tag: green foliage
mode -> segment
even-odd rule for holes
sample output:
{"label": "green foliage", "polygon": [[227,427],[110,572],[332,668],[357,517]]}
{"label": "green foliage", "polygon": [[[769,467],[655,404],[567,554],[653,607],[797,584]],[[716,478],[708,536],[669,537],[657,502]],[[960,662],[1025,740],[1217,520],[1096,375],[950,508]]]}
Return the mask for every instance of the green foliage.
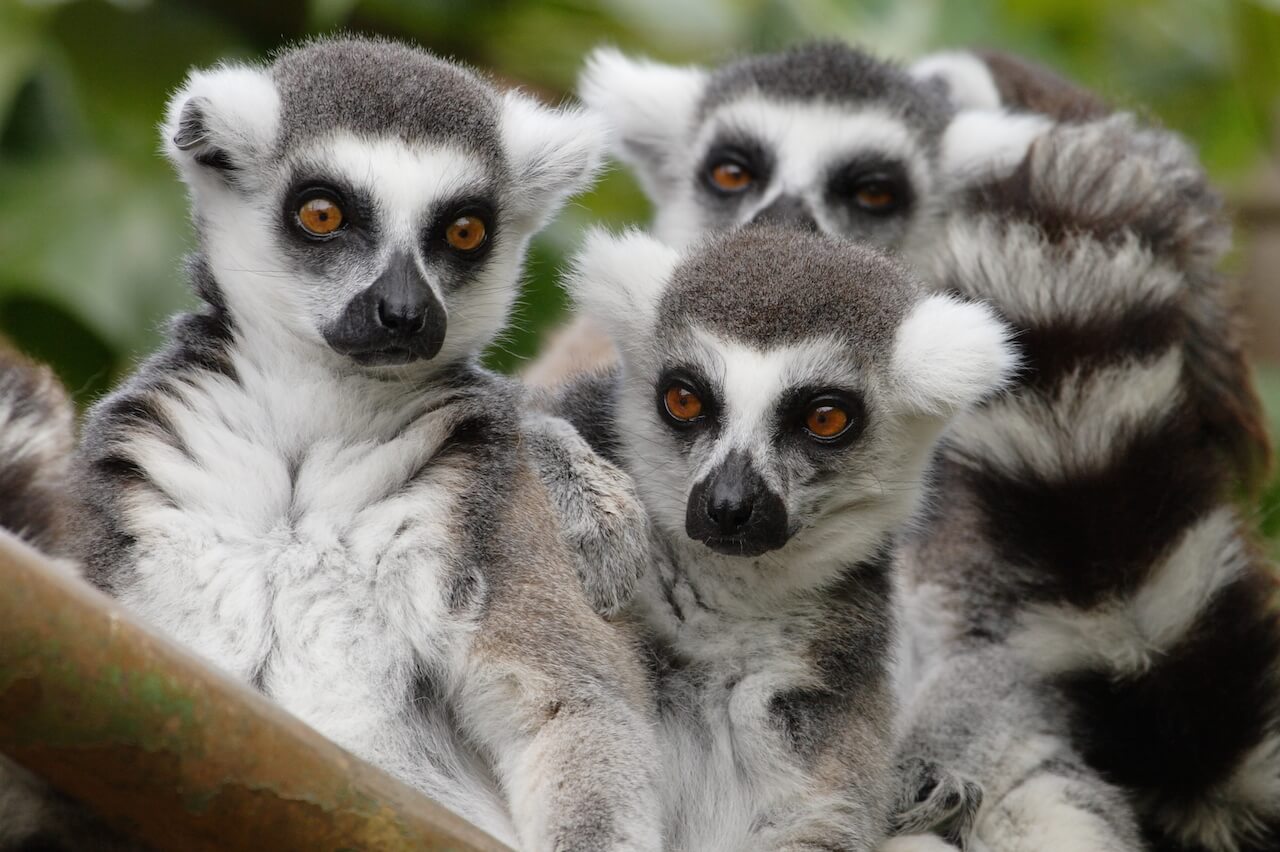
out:
{"label": "green foliage", "polygon": [[[1246,178],[1273,146],[1280,79],[1280,7],[1272,0],[973,0],[969,2],[870,0],[635,0],[457,3],[446,0],[224,0],[215,4],[169,0],[0,0],[0,331],[55,365],[83,403],[91,400],[155,345],[163,318],[188,303],[179,260],[191,243],[181,188],[158,153],[155,130],[167,93],[180,83],[187,68],[229,57],[260,57],[283,42],[340,28],[409,38],[489,70],[499,81],[520,84],[553,100],[566,96],[586,50],[603,41],[672,61],[715,61],[744,50],[771,49],[813,35],[856,41],[887,55],[906,57],[941,46],[978,45],[1014,51],[1053,65],[1119,103],[1140,108],[1194,140],[1213,174],[1228,184]],[[587,224],[641,222],[648,212],[632,179],[615,171],[535,243],[526,290],[513,328],[489,360],[508,370],[533,353],[544,330],[559,320],[565,304],[555,281],[565,254]],[[1279,485],[1268,496],[1260,516],[1269,533],[1280,539]],[[1280,378],[1266,373],[1270,411],[1280,411]]]}

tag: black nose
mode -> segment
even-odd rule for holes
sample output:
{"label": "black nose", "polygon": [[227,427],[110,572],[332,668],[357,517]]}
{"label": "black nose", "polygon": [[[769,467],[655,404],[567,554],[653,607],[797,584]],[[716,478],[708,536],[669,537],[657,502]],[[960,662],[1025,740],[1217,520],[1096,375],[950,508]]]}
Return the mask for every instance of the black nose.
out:
{"label": "black nose", "polygon": [[768,224],[807,232],[818,233],[819,227],[803,199],[788,195],[781,195],[768,206],[756,213],[750,224]]}
{"label": "black nose", "polygon": [[782,499],[763,478],[748,455],[736,450],[729,453],[721,463],[691,489],[686,509],[686,531],[690,538],[702,542],[717,552],[737,556],[755,556],[783,546],[790,536],[787,509]]}
{"label": "black nose", "polygon": [[394,334],[407,335],[417,334],[425,325],[427,312],[425,303],[420,300],[392,299],[381,299],[377,307],[377,318],[380,325]]}
{"label": "black nose", "polygon": [[323,329],[324,338],[334,350],[350,357],[361,364],[373,366],[410,363],[419,359],[430,359],[436,356],[442,347],[447,328],[447,314],[444,306],[413,256],[401,251],[390,258],[385,267],[371,285],[351,299],[335,322]]}
{"label": "black nose", "polygon": [[712,485],[707,499],[706,512],[709,519],[721,535],[731,536],[739,534],[747,525],[753,515],[755,499],[753,494],[744,492],[736,482],[732,483],[726,478],[717,478]]}

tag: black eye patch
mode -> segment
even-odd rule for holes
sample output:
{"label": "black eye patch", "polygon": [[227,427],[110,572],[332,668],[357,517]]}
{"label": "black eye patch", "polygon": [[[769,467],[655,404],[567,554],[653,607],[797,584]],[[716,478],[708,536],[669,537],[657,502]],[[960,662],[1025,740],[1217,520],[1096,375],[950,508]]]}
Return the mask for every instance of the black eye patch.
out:
{"label": "black eye patch", "polygon": [[915,204],[915,193],[905,166],[901,161],[890,157],[868,156],[851,159],[835,169],[828,180],[825,194],[828,204],[843,206],[855,213],[876,217],[884,217],[905,213]]}
{"label": "black eye patch", "polygon": [[776,410],[776,439],[780,442],[798,443],[816,451],[845,448],[855,442],[864,432],[868,424],[867,408],[861,393],[846,388],[814,387],[795,387],[782,396]]}
{"label": "black eye patch", "polygon": [[692,369],[674,367],[662,370],[654,384],[655,402],[659,418],[678,434],[687,435],[717,426],[719,410],[715,394],[709,383],[700,378]]}
{"label": "black eye patch", "polygon": [[[428,223],[421,236],[424,256],[428,263],[435,259],[455,265],[464,266],[476,263],[488,255],[500,235],[498,206],[489,192],[478,192],[461,196],[436,204],[428,217]],[[460,233],[465,235],[463,242],[457,239]]]}
{"label": "black eye patch", "polygon": [[308,201],[321,198],[330,200],[340,211],[344,233],[360,233],[371,238],[375,236],[376,220],[373,203],[369,197],[345,182],[317,172],[300,172],[293,177],[281,200],[281,222],[287,232],[304,242],[314,235],[308,234],[307,229],[300,227],[300,212]]}
{"label": "black eye patch", "polygon": [[715,139],[698,167],[697,180],[699,185],[712,196],[719,198],[730,198],[763,188],[767,185],[773,168],[773,160],[764,147],[756,141],[744,135],[724,134]]}

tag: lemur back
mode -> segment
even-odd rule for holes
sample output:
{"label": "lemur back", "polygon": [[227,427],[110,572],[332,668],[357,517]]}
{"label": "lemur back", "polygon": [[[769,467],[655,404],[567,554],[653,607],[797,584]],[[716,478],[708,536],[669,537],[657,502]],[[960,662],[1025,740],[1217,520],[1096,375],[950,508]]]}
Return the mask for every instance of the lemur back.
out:
{"label": "lemur back", "polygon": [[[272,698],[307,723],[520,848],[658,849],[650,705],[642,671],[627,641],[592,612],[540,473],[555,468],[557,448],[571,464],[580,447],[525,417],[519,387],[479,368],[474,360],[506,322],[527,241],[567,196],[590,180],[597,158],[599,128],[577,111],[549,109],[516,92],[502,94],[474,73],[403,44],[334,38],[283,51],[269,67],[226,66],[193,75],[173,99],[163,130],[167,152],[190,188],[199,248],[188,268],[201,308],[173,320],[166,346],[89,413],[77,465],[78,493],[86,508],[79,549],[93,579],[153,625]],[[596,590],[600,609],[624,593],[606,583]]]}
{"label": "lemur back", "polygon": [[999,386],[1014,364],[1003,327],[982,307],[945,297],[927,297],[905,269],[876,252],[770,226],[704,241],[683,254],[641,235],[591,238],[570,285],[583,312],[609,330],[623,356],[616,376],[575,383],[560,398],[560,410],[633,476],[653,524],[653,563],[622,618],[646,650],[654,674],[665,767],[665,848],[690,850],[808,848],[875,849],[888,830],[898,784],[890,762],[894,705],[889,681],[893,626],[890,557],[894,536],[915,507],[930,446],[951,415]]}

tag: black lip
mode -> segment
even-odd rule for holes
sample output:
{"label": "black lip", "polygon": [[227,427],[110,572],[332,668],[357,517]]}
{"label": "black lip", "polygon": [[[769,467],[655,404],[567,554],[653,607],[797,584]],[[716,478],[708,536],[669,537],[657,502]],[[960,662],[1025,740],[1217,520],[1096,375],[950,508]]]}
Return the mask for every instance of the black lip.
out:
{"label": "black lip", "polygon": [[386,348],[366,351],[344,353],[358,364],[362,366],[396,366],[409,364],[422,359],[419,354],[407,348],[397,347]]}
{"label": "black lip", "polygon": [[743,557],[756,557],[778,549],[782,545],[774,546],[743,538],[729,537],[707,537],[709,538],[696,539],[712,550],[723,555]]}

